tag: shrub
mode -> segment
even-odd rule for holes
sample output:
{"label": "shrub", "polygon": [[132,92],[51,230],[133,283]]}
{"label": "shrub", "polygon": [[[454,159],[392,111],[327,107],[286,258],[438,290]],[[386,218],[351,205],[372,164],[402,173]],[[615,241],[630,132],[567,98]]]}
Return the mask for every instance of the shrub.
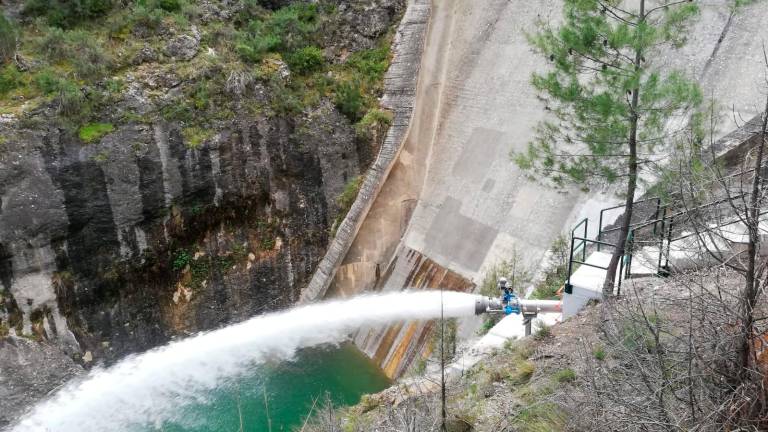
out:
{"label": "shrub", "polygon": [[[125,28],[141,29],[138,33],[143,32],[147,33],[152,33],[161,27],[163,19],[166,15],[165,11],[161,9],[146,5],[146,3],[137,3],[132,9],[129,17],[126,23],[118,22],[113,31]],[[143,36],[147,36],[145,33]]]}
{"label": "shrub", "polygon": [[86,79],[99,77],[105,74],[111,61],[104,52],[98,40],[94,39],[93,35],[83,30],[66,31],[56,28],[50,28],[40,43],[40,48],[50,62],[55,63],[69,61],[74,66],[75,72],[80,78]]}
{"label": "shrub", "polygon": [[182,249],[176,252],[174,258],[172,262],[172,266],[174,270],[179,271],[183,269],[190,263],[191,259],[190,255],[187,251]]}
{"label": "shrub", "polygon": [[94,142],[98,140],[105,135],[111,132],[116,128],[110,123],[90,123],[85,125],[80,128],[78,134],[81,140],[85,143],[90,143]]}
{"label": "shrub", "polygon": [[378,128],[390,125],[393,117],[391,112],[375,108],[374,108],[369,110],[355,126],[356,131],[358,136],[368,138],[370,138],[372,131],[377,130]]}
{"label": "shrub", "polygon": [[243,59],[254,63],[262,60],[266,53],[275,51],[280,45],[281,41],[279,36],[262,31],[263,23],[259,22],[253,22],[249,27],[249,32],[242,36],[236,47],[237,52]]}
{"label": "shrub", "polygon": [[10,63],[0,69],[0,95],[4,95],[20,86],[22,84],[21,77],[21,73],[17,69],[14,64]]}
{"label": "shrub", "polygon": [[287,51],[293,50],[301,47],[306,44],[308,36],[317,29],[317,21],[318,15],[317,6],[313,4],[300,3],[285,7],[275,11],[268,22],[267,27],[271,34],[280,35],[281,40],[280,49]]}
{"label": "shrub", "polygon": [[113,4],[112,0],[27,0],[24,5],[23,14],[34,16],[41,16],[45,17],[50,25],[63,28],[71,27],[82,21],[95,18],[104,14],[112,8]]}
{"label": "shrub", "polygon": [[57,100],[59,104],[58,111],[62,115],[74,118],[87,118],[90,114],[90,107],[83,93],[76,84],[66,80],[60,80],[58,87],[58,95]]}
{"label": "shrub", "polygon": [[382,80],[385,73],[389,66],[389,46],[382,46],[374,49],[359,51],[351,54],[347,60],[346,64],[356,71],[369,82],[378,82]]}
{"label": "shrub", "polygon": [[358,121],[360,118],[360,114],[364,107],[364,99],[358,82],[342,82],[336,85],[334,102],[339,111],[349,118],[353,123]]}
{"label": "shrub", "polygon": [[17,33],[15,27],[0,13],[0,63],[6,62],[14,56],[16,49]]}
{"label": "shrub", "polygon": [[167,12],[179,12],[182,8],[181,2],[178,0],[159,0],[156,5],[161,9]]}
{"label": "shrub", "polygon": [[300,49],[288,54],[286,58],[288,65],[292,71],[298,74],[306,74],[317,70],[321,68],[324,62],[322,50],[315,46],[309,46]]}
{"label": "shrub", "polygon": [[49,69],[44,69],[36,74],[33,79],[33,81],[36,86],[43,94],[48,95],[59,91],[62,85],[62,81],[55,72]]}
{"label": "shrub", "polygon": [[280,9],[262,19],[251,19],[241,34],[240,40],[236,47],[237,52],[247,61],[256,62],[260,61],[266,53],[273,52],[287,53],[298,50],[310,44],[310,36],[316,31],[318,14],[316,5],[302,3],[288,6]]}
{"label": "shrub", "polygon": [[209,106],[210,96],[210,92],[209,87],[207,82],[201,80],[195,87],[191,95],[191,99],[195,108],[199,110],[205,109]]}
{"label": "shrub", "polygon": [[43,69],[34,76],[32,80],[34,84],[42,94],[55,96],[55,100],[58,104],[58,112],[73,119],[86,119],[90,114],[90,102],[84,95],[77,84],[62,77],[55,70],[49,69]]}

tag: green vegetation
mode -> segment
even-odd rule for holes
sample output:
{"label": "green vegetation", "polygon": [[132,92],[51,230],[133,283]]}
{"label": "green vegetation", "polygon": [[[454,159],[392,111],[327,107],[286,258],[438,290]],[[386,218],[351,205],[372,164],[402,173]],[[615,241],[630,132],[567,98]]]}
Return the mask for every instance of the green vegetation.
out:
{"label": "green vegetation", "polygon": [[567,279],[569,244],[565,236],[562,235],[557,237],[550,249],[553,255],[553,267],[546,272],[543,280],[536,284],[530,298],[546,300],[551,299],[555,300],[559,299],[557,293],[564,285]]}
{"label": "green vegetation", "polygon": [[[356,127],[360,139],[371,141],[380,139],[392,118],[377,108],[384,74],[389,64],[390,35],[383,37],[375,48],[350,54],[344,62],[326,60],[327,31],[342,18],[329,2],[299,2],[274,10],[267,9],[256,1],[246,1],[234,20],[201,21],[198,3],[187,0],[137,0],[119,3],[113,0],[26,0],[23,14],[31,19],[15,22],[0,16],[0,108],[5,112],[21,113],[45,105],[54,108],[56,126],[75,132],[101,121],[151,121],[160,118],[166,121],[183,123],[183,135],[188,146],[195,149],[211,136],[204,129],[214,120],[230,120],[235,114],[233,95],[248,97],[251,83],[256,80],[268,88],[270,99],[249,102],[247,109],[260,114],[290,116],[316,108],[325,100],[335,103]],[[151,78],[154,86],[167,86],[167,76],[182,80],[174,97],[155,105],[155,110],[140,115],[128,108],[108,118],[106,109],[122,96],[127,71],[140,81]],[[188,34],[193,23],[200,35],[200,53],[188,61],[177,60],[166,68],[168,35]],[[160,60],[158,67],[151,70],[137,70],[136,63]],[[18,67],[8,62],[18,47],[20,61]],[[25,117],[24,121],[31,127],[41,119]]]}
{"label": "green vegetation", "polygon": [[105,74],[109,65],[110,61],[102,49],[100,41],[92,34],[84,30],[63,30],[55,27],[47,29],[45,34],[37,43],[38,50],[43,53],[50,65],[60,65],[68,61],[73,68],[75,76],[81,79],[95,79]]}
{"label": "green vegetation", "polygon": [[286,60],[291,70],[299,74],[305,74],[319,70],[322,66],[324,62],[323,54],[321,49],[315,46],[309,46],[297,50],[291,53],[287,54]]}
{"label": "green vegetation", "polygon": [[640,8],[623,9],[614,3],[594,0],[566,0],[563,7],[564,19],[557,29],[543,23],[540,31],[528,38],[534,49],[551,63],[549,72],[532,74],[531,83],[545,102],[553,117],[538,124],[537,136],[525,152],[516,154],[514,160],[521,168],[542,174],[558,185],[568,182],[579,184],[624,182],[626,188],[625,197],[627,206],[620,233],[620,247],[616,247],[605,278],[604,294],[611,295],[615,272],[628,235],[639,170],[643,166],[637,154],[652,153],[654,147],[665,139],[665,125],[669,118],[701,104],[702,94],[695,81],[689,79],[681,72],[659,70],[656,62],[649,61],[661,45],[681,46],[685,39],[684,24],[699,11],[696,2],[677,2],[664,7],[644,7],[645,1],[639,2]]}
{"label": "green vegetation", "polygon": [[536,328],[534,334],[534,338],[537,340],[542,340],[547,338],[551,336],[551,328],[547,325],[540,321],[537,321]]}
{"label": "green vegetation", "polygon": [[181,132],[186,146],[191,149],[197,149],[207,140],[213,135],[213,131],[207,128],[194,126],[183,128]]}
{"label": "green vegetation", "polygon": [[553,380],[558,383],[570,383],[576,381],[576,374],[574,370],[569,368],[565,368],[556,372],[553,376]]}
{"label": "green vegetation", "polygon": [[16,51],[17,32],[14,26],[6,19],[4,15],[0,14],[0,65],[11,59],[14,55]]}
{"label": "green vegetation", "polygon": [[17,69],[15,65],[10,63],[0,69],[0,96],[2,96],[17,88],[23,84],[21,73]]}
{"label": "green vegetation", "polygon": [[184,269],[190,262],[192,257],[187,250],[182,249],[175,252],[174,257],[172,263],[172,268],[177,271]]}
{"label": "green vegetation", "polygon": [[593,351],[593,355],[596,360],[601,361],[605,360],[606,356],[605,348],[601,347],[596,347]]}
{"label": "green vegetation", "polygon": [[80,128],[78,134],[81,140],[85,143],[92,143],[97,141],[105,135],[115,130],[114,126],[110,123],[90,123],[85,125]]}
{"label": "green vegetation", "polygon": [[83,21],[95,18],[103,15],[113,7],[113,0],[27,0],[24,5],[24,14],[32,16],[40,16],[45,17],[49,25],[65,28],[71,27]]}
{"label": "green vegetation", "polygon": [[346,81],[338,83],[335,89],[335,96],[334,101],[337,107],[342,113],[348,117],[350,121],[355,122],[360,119],[365,104],[364,97],[361,90],[361,83],[358,81]]}
{"label": "green vegetation", "polygon": [[282,8],[272,13],[267,13],[261,16],[251,17],[240,37],[240,41],[237,45],[237,50],[244,60],[256,63],[261,61],[266,54],[277,52],[283,54],[290,53],[305,47],[310,43],[312,35],[317,30],[318,14],[318,7],[313,4],[299,3]]}
{"label": "green vegetation", "polygon": [[525,360],[519,362],[511,373],[508,377],[509,383],[513,385],[519,385],[527,383],[531,378],[535,371],[535,363]]}
{"label": "green vegetation", "polygon": [[374,133],[378,132],[382,128],[386,128],[391,124],[393,117],[391,112],[375,108],[371,108],[355,126],[357,135],[367,139],[371,139]]}
{"label": "green vegetation", "polygon": [[516,430],[522,432],[551,432],[560,430],[564,430],[566,423],[566,418],[563,414],[561,409],[556,403],[546,403],[534,404],[523,409],[515,419]]}
{"label": "green vegetation", "polygon": [[388,45],[380,44],[377,48],[356,52],[349,56],[346,63],[366,84],[373,85],[382,81],[385,73],[389,66],[390,54]]}
{"label": "green vegetation", "polygon": [[344,189],[339,197],[337,197],[336,202],[339,208],[337,215],[332,226],[332,235],[335,235],[335,231],[341,223],[346,215],[349,211],[357,197],[359,191],[362,184],[363,176],[356,176],[348,181]]}

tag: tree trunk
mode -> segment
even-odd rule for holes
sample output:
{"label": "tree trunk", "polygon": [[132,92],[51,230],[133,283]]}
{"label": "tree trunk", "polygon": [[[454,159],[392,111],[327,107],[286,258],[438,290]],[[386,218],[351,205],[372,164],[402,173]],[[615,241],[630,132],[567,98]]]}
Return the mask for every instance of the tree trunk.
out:
{"label": "tree trunk", "polygon": [[[632,97],[630,105],[630,130],[628,138],[629,156],[627,163],[628,169],[628,174],[625,205],[625,210],[618,239],[608,266],[603,286],[603,296],[607,297],[613,294],[618,265],[629,245],[629,234],[633,210],[633,206],[637,182],[638,167],[637,160],[637,137],[639,117],[638,113],[639,97],[639,84],[632,92]],[[642,58],[642,51],[638,48],[635,52],[634,66],[636,72],[640,69]],[[639,23],[645,20],[645,0],[640,0]]]}
{"label": "tree trunk", "polygon": [[[631,138],[630,141],[629,172],[626,194],[625,209],[618,239],[611,258],[606,274],[603,287],[603,296],[612,296],[614,289],[614,285],[616,278],[616,274],[619,262],[623,257],[626,250],[630,247],[629,236],[630,227],[633,210],[633,205],[636,188],[637,180],[636,140]],[[633,125],[633,130],[637,127]],[[636,136],[636,131],[632,136]],[[635,125],[637,120],[635,119]]]}
{"label": "tree trunk", "polygon": [[740,365],[739,378],[742,382],[748,378],[754,321],[754,307],[757,300],[758,291],[757,286],[759,282],[756,276],[756,262],[759,245],[759,230],[760,204],[759,199],[761,186],[761,173],[768,122],[768,99],[767,97],[758,147],[754,167],[754,176],[746,221],[748,225],[749,235],[749,241],[747,251],[747,267],[745,277],[744,295],[742,301],[742,339],[739,354]]}

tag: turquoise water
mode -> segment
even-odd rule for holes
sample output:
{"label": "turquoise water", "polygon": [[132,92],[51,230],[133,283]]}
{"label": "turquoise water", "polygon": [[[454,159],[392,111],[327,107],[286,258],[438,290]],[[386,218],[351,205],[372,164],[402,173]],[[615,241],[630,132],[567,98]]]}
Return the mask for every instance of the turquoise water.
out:
{"label": "turquoise water", "polygon": [[187,406],[172,420],[149,430],[160,430],[168,432],[212,432],[217,431],[236,432],[240,430],[240,415],[238,411],[238,398],[244,431],[250,432],[263,431],[290,431],[300,428],[310,410],[314,399],[319,397],[317,408],[325,401],[328,393],[335,406],[356,404],[363,394],[378,392],[390,385],[390,381],[376,365],[350,344],[337,347],[302,349],[293,360],[254,365],[245,375],[232,382],[226,383],[208,396],[208,400]]}

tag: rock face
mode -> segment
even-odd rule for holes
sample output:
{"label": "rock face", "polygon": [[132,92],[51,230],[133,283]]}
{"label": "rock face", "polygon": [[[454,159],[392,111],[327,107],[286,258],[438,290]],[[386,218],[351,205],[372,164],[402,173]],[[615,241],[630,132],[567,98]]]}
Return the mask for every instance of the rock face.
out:
{"label": "rock face", "polygon": [[[326,251],[334,223],[343,210],[336,201],[350,181],[366,171],[376,150],[357,137],[354,126],[328,99],[299,113],[280,113],[259,108],[274,102],[274,88],[261,84],[248,72],[196,71],[190,65],[180,74],[178,64],[213,54],[201,47],[201,34],[193,27],[191,32],[171,36],[159,49],[145,46],[127,60],[134,67],[124,73],[121,92],[102,117],[110,121],[109,128],[95,139],[85,139],[78,131],[54,126],[55,106],[48,105],[20,116],[10,115],[0,119],[0,336],[25,335],[48,341],[86,365],[112,361],[128,353],[147,349],[184,335],[221,326],[295,303]],[[171,108],[201,84],[224,75],[230,113],[204,119],[202,124],[155,115]],[[404,0],[361,0],[353,3],[384,12],[351,49],[374,46],[403,9]],[[240,1],[227,10],[225,2],[210,3],[211,20],[234,15]],[[343,15],[340,26],[354,26]],[[281,6],[285,2],[269,2],[269,6]]]}
{"label": "rock face", "polygon": [[22,338],[0,339],[0,364],[4,365],[0,371],[0,428],[7,426],[33,402],[43,397],[52,390],[62,385],[77,374],[82,373],[83,369],[66,356],[54,345],[36,342]]}
{"label": "rock face", "polygon": [[200,45],[200,32],[193,26],[192,31],[188,34],[182,34],[170,40],[166,47],[166,53],[169,57],[187,61],[192,59],[198,52]]}
{"label": "rock face", "polygon": [[[327,105],[303,119],[242,117],[219,126],[217,134],[199,148],[188,147],[177,123],[124,124],[98,142],[85,147],[76,136],[59,130],[5,130],[14,151],[0,156],[0,196],[3,204],[0,219],[3,257],[2,278],[5,291],[21,314],[21,322],[10,323],[24,333],[59,339],[70,352],[89,351],[111,355],[153,346],[180,332],[208,329],[268,309],[292,304],[325,250],[337,198],[348,180],[363,171],[355,146],[354,133],[346,118]],[[181,300],[175,291],[189,292]],[[110,349],[103,349],[102,342],[110,342]]]}

